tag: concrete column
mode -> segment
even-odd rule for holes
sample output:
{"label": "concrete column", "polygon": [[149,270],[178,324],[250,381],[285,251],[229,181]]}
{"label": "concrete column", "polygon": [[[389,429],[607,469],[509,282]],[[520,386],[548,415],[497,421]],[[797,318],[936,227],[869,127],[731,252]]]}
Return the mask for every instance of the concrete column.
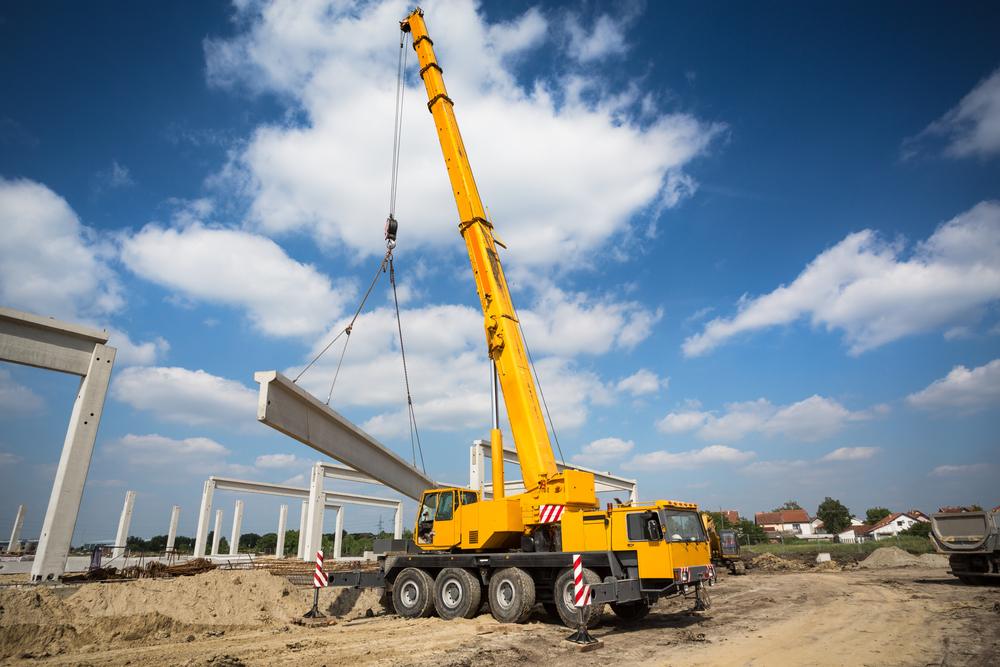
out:
{"label": "concrete column", "polygon": [[475,440],[470,449],[470,477],[469,488],[483,493],[485,464],[484,449],[482,440]]}
{"label": "concrete column", "polygon": [[129,489],[126,493],[123,509],[121,514],[112,555],[113,558],[118,558],[124,556],[133,511],[135,496],[135,492]]}
{"label": "concrete column", "polygon": [[394,518],[394,539],[401,539],[403,530],[402,521],[402,512],[403,508],[401,501],[396,508]]}
{"label": "concrete column", "polygon": [[239,541],[241,534],[242,522],[244,506],[243,500],[236,500],[235,504],[233,524],[230,545],[230,555],[234,556],[238,554]]}
{"label": "concrete column", "polygon": [[174,552],[175,543],[181,509],[180,506],[175,505],[172,509],[165,550],[168,555]]}
{"label": "concrete column", "polygon": [[18,509],[8,544],[8,552],[13,553],[20,553],[21,549],[20,544],[20,535],[23,525],[25,510],[25,505],[21,504]]}
{"label": "concrete column", "polygon": [[281,504],[279,512],[279,517],[276,548],[276,558],[284,558],[285,535],[286,531],[288,508],[288,504]]}
{"label": "concrete column", "polygon": [[[211,515],[212,504],[215,487],[214,481],[210,479],[204,483],[198,518],[197,528],[195,540],[194,558],[203,558],[206,554],[207,537],[209,530],[209,523]],[[216,526],[216,535],[218,535],[218,526]],[[213,548],[212,552],[214,556],[215,549]]]}
{"label": "concrete column", "polygon": [[211,556],[219,556],[219,549],[223,519],[223,510],[219,508],[216,512],[214,526],[213,537],[211,549]]}
{"label": "concrete column", "polygon": [[309,494],[309,507],[307,517],[307,528],[303,556],[303,560],[309,562],[315,561],[315,553],[322,548],[322,533],[325,501],[324,484],[324,469],[319,465],[314,465],[311,471]]}
{"label": "concrete column", "polygon": [[630,492],[630,503],[635,504],[639,502],[637,486],[637,482],[632,485]]}
{"label": "concrete column", "polygon": [[77,520],[84,486],[87,476],[116,352],[115,348],[95,343],[87,372],[81,381],[71,415],[68,428],[41,531],[37,550],[31,572],[32,581],[48,580],[60,577],[64,572],[71,541]]}
{"label": "concrete column", "polygon": [[342,544],[343,532],[344,510],[344,506],[339,506],[337,510],[334,545],[334,559],[338,559],[342,557]]}
{"label": "concrete column", "polygon": [[308,501],[304,500],[301,504],[300,522],[299,531],[299,536],[297,548],[297,560],[303,560],[305,541],[305,534],[307,530]]}

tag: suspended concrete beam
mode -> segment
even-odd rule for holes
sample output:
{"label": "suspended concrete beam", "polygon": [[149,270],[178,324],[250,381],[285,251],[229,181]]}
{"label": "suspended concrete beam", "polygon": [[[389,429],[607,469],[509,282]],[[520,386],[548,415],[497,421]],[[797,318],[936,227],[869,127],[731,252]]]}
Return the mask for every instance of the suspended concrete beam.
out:
{"label": "suspended concrete beam", "polygon": [[56,472],[31,572],[32,581],[51,580],[62,576],[79,512],[80,503],[87,476],[116,352],[115,348],[106,346],[108,333],[89,328],[6,308],[0,308],[0,360],[81,376],[81,380],[73,407],[59,463]]}
{"label": "suspended concrete beam", "polygon": [[18,553],[21,551],[20,542],[20,535],[23,524],[25,512],[25,505],[19,505],[8,544],[7,549],[8,553]]}
{"label": "suspended concrete beam", "polygon": [[113,558],[121,558],[125,553],[136,493],[129,489],[126,494],[122,512],[120,516],[114,547],[112,553]]}
{"label": "suspended concrete beam", "polygon": [[258,420],[330,457],[339,461],[412,499],[419,499],[423,491],[439,485],[341,415],[324,404],[276,370],[255,373],[255,379],[260,385],[258,408]]}
{"label": "suspended concrete beam", "polygon": [[175,544],[180,514],[181,506],[173,505],[171,513],[171,517],[167,536],[167,540],[165,550],[168,555],[172,554],[175,550]]}

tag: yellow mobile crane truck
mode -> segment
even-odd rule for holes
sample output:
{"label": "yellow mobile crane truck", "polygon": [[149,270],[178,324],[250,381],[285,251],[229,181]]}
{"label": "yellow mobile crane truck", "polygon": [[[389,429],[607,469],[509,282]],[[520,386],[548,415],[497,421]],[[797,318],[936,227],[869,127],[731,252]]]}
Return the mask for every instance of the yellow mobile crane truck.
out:
{"label": "yellow mobile crane truck", "polygon": [[[479,612],[484,592],[490,613],[501,622],[525,622],[537,601],[567,625],[575,626],[580,616],[573,605],[572,554],[582,554],[585,583],[591,584],[593,604],[582,612],[589,623],[596,622],[605,603],[622,619],[639,620],[659,597],[694,593],[697,608],[706,608],[708,586],[716,583],[708,541],[696,504],[662,500],[647,504],[599,507],[592,473],[572,469],[558,470],[530,370],[528,355],[497,251],[498,242],[481,200],[422,11],[418,8],[401,22],[401,30],[411,33],[459,215],[459,232],[465,240],[483,312],[489,356],[493,365],[492,500],[466,488],[433,488],[422,493],[412,542],[392,541],[375,572],[331,572],[331,586],[382,586],[391,591],[393,610],[403,617],[423,617],[436,612],[441,618],[470,618]],[[526,492],[505,497],[502,441],[499,426],[497,382],[502,391]],[[386,229],[387,242],[395,243],[396,221],[390,216]]]}

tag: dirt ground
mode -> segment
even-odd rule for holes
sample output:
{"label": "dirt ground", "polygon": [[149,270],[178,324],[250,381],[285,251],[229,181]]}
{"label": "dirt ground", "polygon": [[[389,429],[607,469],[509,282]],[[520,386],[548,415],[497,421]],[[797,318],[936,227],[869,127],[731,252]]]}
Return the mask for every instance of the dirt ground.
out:
{"label": "dirt ground", "polygon": [[189,665],[223,667],[246,665],[510,665],[514,664],[577,665],[1000,665],[1000,588],[963,586],[941,567],[912,567],[754,571],[744,576],[725,576],[712,591],[712,610],[690,614],[690,600],[663,600],[638,628],[621,625],[610,612],[592,634],[603,641],[602,648],[583,654],[563,640],[570,631],[548,621],[541,609],[527,625],[499,625],[487,614],[468,621],[409,620],[381,614],[375,591],[323,590],[320,605],[339,620],[335,626],[306,628],[289,622],[308,608],[312,592],[265,572],[213,572],[191,577],[48,588],[0,587],[0,664],[65,665]]}

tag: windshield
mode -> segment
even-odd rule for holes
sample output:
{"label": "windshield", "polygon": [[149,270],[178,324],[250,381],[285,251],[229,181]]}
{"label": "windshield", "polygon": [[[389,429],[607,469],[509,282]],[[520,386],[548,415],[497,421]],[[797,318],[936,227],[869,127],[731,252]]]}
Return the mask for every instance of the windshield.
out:
{"label": "windshield", "polygon": [[699,516],[694,511],[684,511],[665,509],[660,509],[661,519],[664,530],[664,539],[669,542],[691,542],[706,541],[706,539]]}

